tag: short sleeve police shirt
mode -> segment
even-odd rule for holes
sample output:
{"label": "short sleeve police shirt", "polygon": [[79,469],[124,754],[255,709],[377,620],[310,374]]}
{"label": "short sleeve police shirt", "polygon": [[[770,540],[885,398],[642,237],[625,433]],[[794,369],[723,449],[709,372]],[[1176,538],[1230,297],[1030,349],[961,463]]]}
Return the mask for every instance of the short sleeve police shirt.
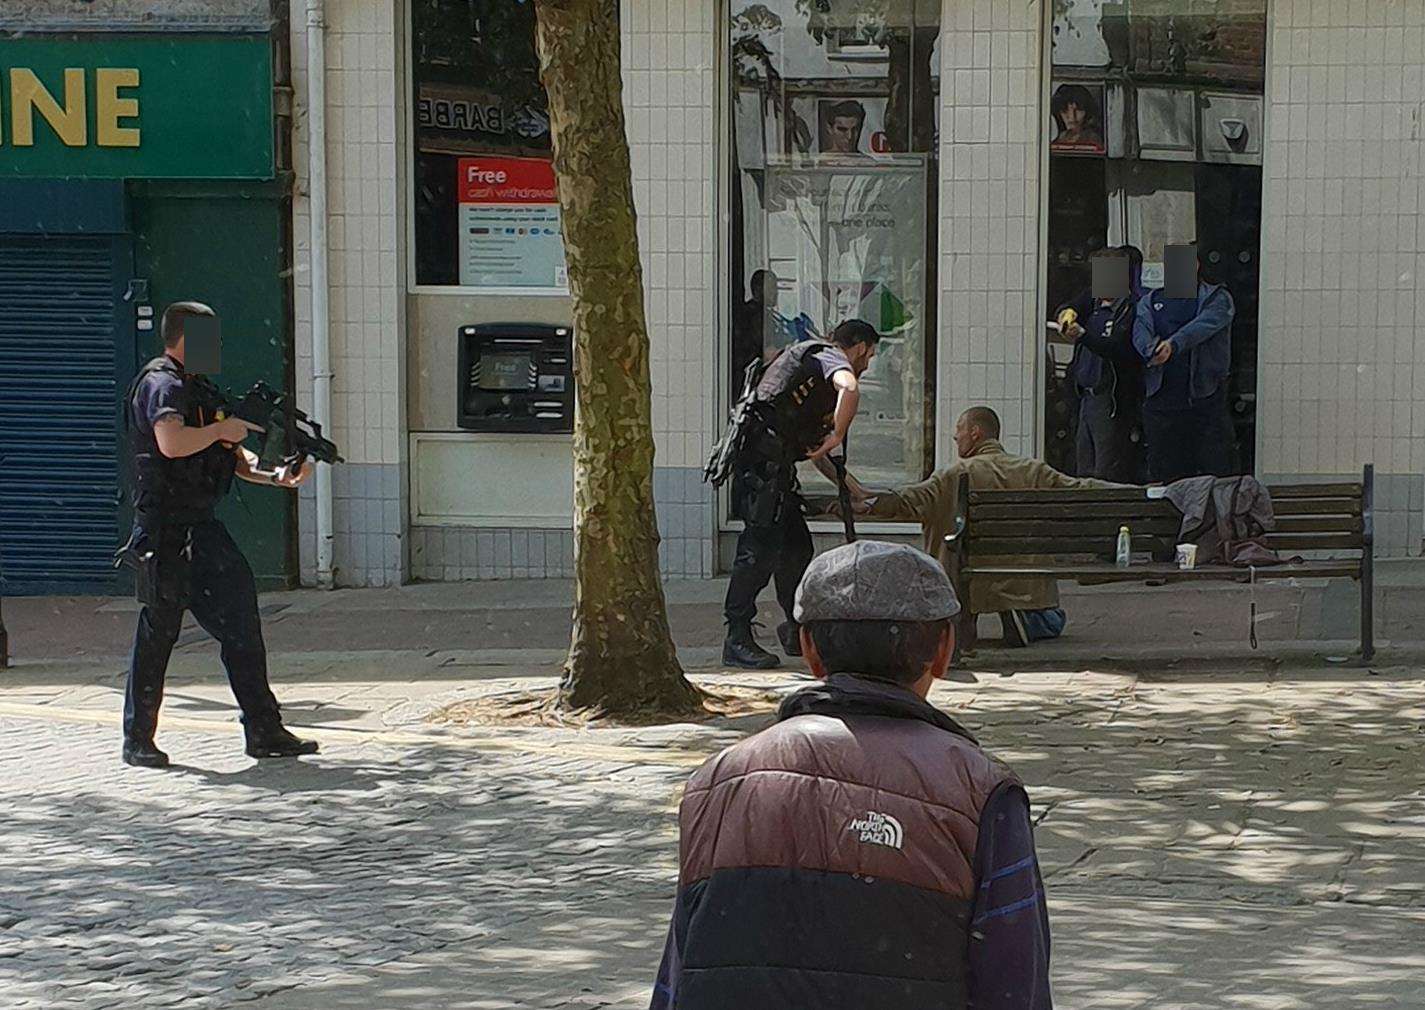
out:
{"label": "short sleeve police shirt", "polygon": [[829,382],[838,371],[852,371],[852,366],[844,351],[840,347],[832,346],[815,353],[813,357],[821,369],[823,378]]}
{"label": "short sleeve police shirt", "polygon": [[186,384],[181,376],[165,371],[154,371],[145,376],[136,389],[132,406],[135,425],[142,435],[151,436],[157,423],[166,417],[184,418],[188,404],[188,393]]}

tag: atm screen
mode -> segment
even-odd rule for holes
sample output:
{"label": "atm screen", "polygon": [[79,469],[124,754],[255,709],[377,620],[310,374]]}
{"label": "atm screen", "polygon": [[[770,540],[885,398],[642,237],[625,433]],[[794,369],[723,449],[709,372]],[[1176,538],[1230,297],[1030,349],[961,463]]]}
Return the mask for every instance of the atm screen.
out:
{"label": "atm screen", "polygon": [[530,352],[512,352],[486,351],[480,355],[479,388],[491,391],[520,391],[532,388],[535,369],[534,353]]}

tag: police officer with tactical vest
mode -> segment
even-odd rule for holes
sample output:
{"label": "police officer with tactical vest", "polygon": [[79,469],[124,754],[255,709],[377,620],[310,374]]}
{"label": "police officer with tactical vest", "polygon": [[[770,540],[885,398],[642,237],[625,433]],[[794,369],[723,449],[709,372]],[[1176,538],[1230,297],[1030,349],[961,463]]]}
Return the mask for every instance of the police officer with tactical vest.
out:
{"label": "police officer with tactical vest", "polygon": [[794,343],[773,361],[750,394],[745,429],[732,463],[734,515],[746,524],[739,537],[725,607],[727,634],[723,651],[723,664],[746,669],[768,669],[779,665],[776,657],[759,646],[752,631],[759,594],[772,579],[786,619],[778,628],[778,637],[787,656],[800,656],[799,628],[793,617],[796,589],[814,554],[812,538],[806,522],[796,474],[796,463],[809,459],[829,480],[848,481],[843,469],[840,475],[829,456],[843,445],[859,405],[859,379],[873,360],[880,336],[874,327],[862,320],[849,320],[834,328],[828,340],[814,339]]}
{"label": "police officer with tactical vest", "polygon": [[315,470],[315,463],[306,463],[295,473],[261,471],[257,456],[240,445],[250,432],[263,430],[240,419],[221,417],[216,390],[201,373],[217,371],[219,347],[215,312],[199,302],[178,302],[166,308],[160,325],[166,352],[145,365],[129,391],[126,406],[134,473],[134,527],[131,539],[118,556],[134,570],[136,594],[143,607],[139,617],[125,697],[123,760],[133,766],[165,768],[170,760],[154,743],[167,666],[186,610],[220,645],[223,664],[242,712],[247,754],[258,759],[316,753],[317,743],[299,739],[283,727],[277,701],[270,690],[253,572],[214,511],[235,478],[294,490]]}

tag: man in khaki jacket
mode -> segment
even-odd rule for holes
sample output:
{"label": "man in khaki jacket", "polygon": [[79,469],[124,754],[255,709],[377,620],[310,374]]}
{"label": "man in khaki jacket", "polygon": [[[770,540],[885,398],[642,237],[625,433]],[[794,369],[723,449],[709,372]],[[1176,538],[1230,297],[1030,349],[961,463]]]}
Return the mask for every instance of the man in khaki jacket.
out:
{"label": "man in khaki jacket", "polygon": [[[949,549],[944,538],[954,531],[960,475],[967,473],[974,490],[1103,489],[1121,486],[1101,481],[1067,476],[1040,460],[1013,456],[1000,444],[1001,424],[998,415],[989,407],[981,406],[968,409],[957,421],[954,436],[960,459],[922,482],[875,496],[856,487],[860,513],[878,519],[921,522],[924,533],[925,550],[949,568]],[[1005,644],[1022,648],[1034,641],[1059,637],[1067,620],[1060,604],[1057,580],[1045,578],[1008,578],[1000,580],[977,580],[971,587],[969,609],[971,614],[999,613],[1003,625]]]}

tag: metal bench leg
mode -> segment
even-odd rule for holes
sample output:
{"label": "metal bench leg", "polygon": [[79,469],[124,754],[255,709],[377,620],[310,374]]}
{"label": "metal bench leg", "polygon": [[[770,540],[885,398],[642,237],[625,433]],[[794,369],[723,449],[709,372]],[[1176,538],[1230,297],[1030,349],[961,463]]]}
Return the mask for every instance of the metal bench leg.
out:
{"label": "metal bench leg", "polygon": [[1363,662],[1371,662],[1375,653],[1374,630],[1374,587],[1373,528],[1374,468],[1371,463],[1364,466],[1363,483],[1362,519],[1363,537],[1361,568],[1361,654]]}

